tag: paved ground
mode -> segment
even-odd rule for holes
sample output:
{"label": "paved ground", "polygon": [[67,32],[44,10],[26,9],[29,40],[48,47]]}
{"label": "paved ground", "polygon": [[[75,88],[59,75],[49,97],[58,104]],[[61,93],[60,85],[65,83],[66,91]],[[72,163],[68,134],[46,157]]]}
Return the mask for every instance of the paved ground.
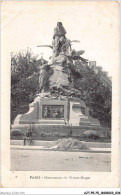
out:
{"label": "paved ground", "polygon": [[[41,146],[33,146],[25,145],[27,146],[17,145],[12,145],[11,144],[10,149],[19,150],[48,150],[53,151],[51,150],[58,151],[59,151],[59,149],[53,148],[53,149],[49,147]],[[87,149],[80,150],[83,152],[87,152],[98,153],[111,153],[111,148],[89,148]],[[70,151],[77,151],[78,153],[79,150],[78,149],[74,150],[70,149]],[[62,149],[61,150],[62,152]]]}
{"label": "paved ground", "polygon": [[76,152],[55,151],[33,150],[17,150],[11,149],[11,170],[14,171],[44,171],[48,170],[53,171],[103,171],[103,172],[107,171],[111,171],[111,154],[109,153],[104,153]]}

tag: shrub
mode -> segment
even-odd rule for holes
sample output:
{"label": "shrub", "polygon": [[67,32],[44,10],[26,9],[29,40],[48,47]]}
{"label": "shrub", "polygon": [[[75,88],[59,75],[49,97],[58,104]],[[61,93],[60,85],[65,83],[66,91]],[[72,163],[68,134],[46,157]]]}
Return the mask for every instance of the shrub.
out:
{"label": "shrub", "polygon": [[86,138],[90,138],[95,139],[99,138],[99,136],[96,132],[92,130],[87,130],[89,131],[85,131],[83,134],[83,137]]}
{"label": "shrub", "polygon": [[45,137],[45,135],[42,131],[40,134],[41,137]]}
{"label": "shrub", "polygon": [[22,130],[16,129],[12,129],[10,133],[11,136],[22,136],[23,134],[24,133],[20,131]]}
{"label": "shrub", "polygon": [[71,129],[69,129],[68,134],[69,137],[73,136],[73,130]]}

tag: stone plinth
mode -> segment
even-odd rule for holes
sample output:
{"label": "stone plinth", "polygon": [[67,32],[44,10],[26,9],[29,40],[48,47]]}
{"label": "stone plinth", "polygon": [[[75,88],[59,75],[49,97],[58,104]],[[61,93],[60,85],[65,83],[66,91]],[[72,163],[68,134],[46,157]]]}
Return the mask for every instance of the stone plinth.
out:
{"label": "stone plinth", "polygon": [[69,101],[67,100],[60,100],[49,98],[45,98],[37,97],[33,103],[29,106],[30,108],[28,112],[26,114],[18,115],[15,120],[13,126],[15,126],[19,124],[38,124],[43,125],[41,124],[52,125],[64,125],[68,123],[69,119]]}
{"label": "stone plinth", "polygon": [[70,101],[70,116],[69,123],[73,126],[78,126],[82,124],[80,123],[85,124],[90,124],[89,119],[88,115],[89,117],[89,114],[88,109],[84,103],[84,101],[76,102],[78,101]]}
{"label": "stone plinth", "polygon": [[34,102],[30,104],[30,108],[28,112],[24,114],[20,115],[17,116],[14,122],[13,128],[19,128],[19,125],[27,125],[33,124],[38,125],[38,127],[42,125],[57,125],[79,126],[83,125],[96,126],[100,126],[100,124],[98,120],[90,117],[89,114],[89,109],[85,104],[83,100],[79,100],[76,98],[56,99],[54,99],[46,97],[37,97],[34,101]]}

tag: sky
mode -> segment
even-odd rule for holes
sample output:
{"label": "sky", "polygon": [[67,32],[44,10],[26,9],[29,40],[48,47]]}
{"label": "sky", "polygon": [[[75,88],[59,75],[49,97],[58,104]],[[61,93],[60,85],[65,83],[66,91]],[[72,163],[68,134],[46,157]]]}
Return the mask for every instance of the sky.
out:
{"label": "sky", "polygon": [[104,71],[108,71],[109,76],[112,76],[112,68],[116,67],[117,59],[119,56],[119,6],[117,2],[109,1],[95,1],[91,2],[85,1],[70,1],[63,2],[65,1],[34,1],[15,2],[2,2],[2,42],[5,51],[9,52],[18,52],[27,49],[27,47],[31,48],[34,54],[38,55],[38,59],[41,58],[42,52],[44,58],[48,60],[52,53],[52,50],[49,48],[40,48],[36,46],[43,44],[51,45],[53,35],[57,22],[62,22],[67,32],[66,37],[71,40],[79,40],[81,43],[74,43],[72,47],[77,50],[85,50],[83,57],[91,61],[96,61],[97,66],[102,66]]}

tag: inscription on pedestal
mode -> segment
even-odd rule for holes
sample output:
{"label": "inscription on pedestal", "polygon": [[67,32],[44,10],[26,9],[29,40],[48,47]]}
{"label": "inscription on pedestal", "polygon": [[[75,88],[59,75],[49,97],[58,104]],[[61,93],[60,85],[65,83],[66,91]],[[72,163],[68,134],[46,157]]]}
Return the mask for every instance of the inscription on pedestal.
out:
{"label": "inscription on pedestal", "polygon": [[42,105],[42,118],[46,118],[45,119],[47,118],[52,119],[50,118],[55,119],[63,119],[64,117],[64,106],[62,105]]}

